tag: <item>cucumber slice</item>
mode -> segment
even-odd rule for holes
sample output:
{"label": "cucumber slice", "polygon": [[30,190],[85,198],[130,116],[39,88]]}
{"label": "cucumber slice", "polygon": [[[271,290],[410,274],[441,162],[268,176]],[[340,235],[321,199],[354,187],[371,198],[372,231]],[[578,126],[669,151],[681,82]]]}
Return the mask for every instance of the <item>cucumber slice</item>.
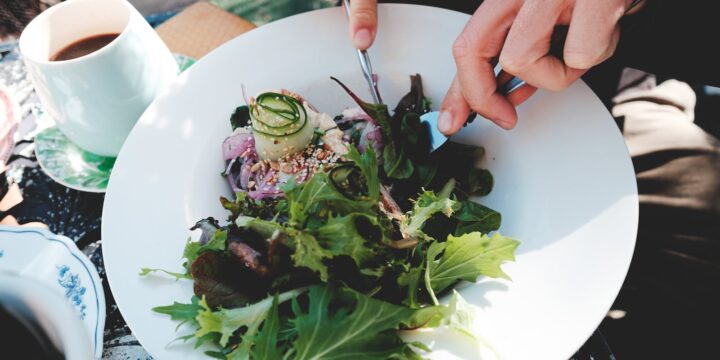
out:
{"label": "cucumber slice", "polygon": [[258,95],[255,102],[251,107],[252,130],[255,136],[256,150],[261,158],[274,161],[288,154],[296,153],[305,149],[312,139],[314,131],[314,126],[310,122],[307,112],[302,104],[298,100],[291,96],[273,92],[266,92]]}

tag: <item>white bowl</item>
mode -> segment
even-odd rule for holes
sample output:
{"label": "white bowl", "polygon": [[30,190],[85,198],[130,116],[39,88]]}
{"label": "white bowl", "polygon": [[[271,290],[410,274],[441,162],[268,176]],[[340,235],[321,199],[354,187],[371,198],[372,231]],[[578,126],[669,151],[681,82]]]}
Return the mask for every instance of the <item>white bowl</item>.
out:
{"label": "white bowl", "polygon": [[[8,297],[15,292],[8,289],[16,288],[16,295],[31,306],[41,320],[46,318],[51,323],[58,339],[62,339],[63,344],[73,344],[86,343],[90,345],[91,353],[96,359],[102,356],[103,336],[105,317],[105,299],[101,281],[94,266],[72,241],[66,237],[53,234],[47,230],[38,228],[0,226],[0,270],[6,274],[0,281],[0,286]],[[28,286],[18,286],[18,278],[27,280]],[[80,323],[80,331],[75,327],[74,322]],[[62,305],[58,305],[58,299],[62,299]],[[9,273],[17,276],[10,278]],[[68,326],[63,326],[66,320]]]}
{"label": "white bowl", "polygon": [[[486,146],[485,166],[493,172],[496,186],[491,195],[480,200],[503,214],[502,233],[521,240],[516,261],[505,266],[513,282],[484,280],[462,289],[461,294],[480,311],[475,331],[489,341],[506,359],[567,359],[584,343],[603,319],[621,287],[632,256],[638,220],[638,201],[633,167],[620,132],[604,106],[584,83],[578,82],[564,92],[539,92],[519,109],[520,124],[513,131],[504,131],[479,118],[453,140]],[[115,164],[104,206],[102,234],[106,269],[116,302],[133,333],[155,359],[199,359],[205,356],[191,344],[171,343],[178,335],[170,318],[150,311],[155,306],[189,301],[193,291],[191,282],[137,276],[142,266],[182,272],[180,261],[189,227],[204,216],[227,217],[217,198],[230,195],[226,181],[218,175],[224,168],[219,145],[230,132],[229,116],[242,101],[241,84],[252,94],[262,89],[286,87],[303,95],[319,109],[334,115],[354,103],[329,77],[334,75],[369,99],[355,53],[347,37],[347,23],[340,7],[300,15],[265,25],[233,40],[200,60],[178,78],[174,85],[151,105],[130,134]],[[405,5],[380,5],[378,38],[370,53],[384,99],[393,106],[409,88],[409,75],[421,73],[426,92],[437,108],[454,75],[455,67],[451,54],[451,44],[468,19],[468,15],[435,8]],[[431,358],[479,358],[476,349],[465,350],[435,333],[429,339],[434,350]]]}

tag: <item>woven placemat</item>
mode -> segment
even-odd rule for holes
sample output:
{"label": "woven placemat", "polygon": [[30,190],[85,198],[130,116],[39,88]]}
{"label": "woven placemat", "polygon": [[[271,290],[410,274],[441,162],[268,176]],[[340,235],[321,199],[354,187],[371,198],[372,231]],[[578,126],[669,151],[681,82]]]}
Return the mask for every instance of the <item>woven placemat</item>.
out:
{"label": "woven placemat", "polygon": [[172,52],[185,55],[197,60],[222,44],[256,27],[254,24],[219,8],[209,2],[199,2],[188,7],[177,15],[162,24],[155,29]]}

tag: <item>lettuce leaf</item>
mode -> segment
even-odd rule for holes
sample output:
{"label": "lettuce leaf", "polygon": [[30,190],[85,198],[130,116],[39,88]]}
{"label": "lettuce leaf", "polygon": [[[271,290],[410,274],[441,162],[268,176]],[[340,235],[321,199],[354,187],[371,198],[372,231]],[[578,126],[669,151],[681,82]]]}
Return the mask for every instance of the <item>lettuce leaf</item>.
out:
{"label": "lettuce leaf", "polygon": [[[330,217],[325,224],[315,231],[317,241],[334,256],[345,255],[351,257],[358,266],[360,267],[369,261],[374,259],[377,254],[373,250],[374,245],[379,244],[382,239],[382,230],[379,226],[376,218],[361,214],[354,213],[343,216]],[[369,243],[374,238],[375,244]]]}
{"label": "lettuce leaf", "polygon": [[291,257],[295,266],[304,267],[316,272],[320,274],[320,279],[325,283],[328,279],[328,269],[323,260],[334,257],[332,252],[322,247],[314,236],[306,232],[298,232],[292,236],[291,246],[292,244],[295,250]]}
{"label": "lettuce leaf", "polygon": [[[520,242],[497,233],[491,237],[477,232],[473,232],[456,237],[449,234],[447,243],[433,243],[428,250],[428,259],[425,277],[429,277],[431,290],[435,292],[441,292],[459,280],[475,282],[480,275],[484,275],[493,278],[511,279],[500,267],[505,261],[515,261],[514,253]],[[440,250],[444,250],[441,257],[437,259]]]}
{"label": "lettuce leaf", "polygon": [[[276,297],[279,304],[291,299],[303,293],[306,289],[295,289],[275,296],[264,299],[254,304],[243,307],[232,309],[221,309],[217,311],[213,311],[203,299],[198,304],[203,308],[198,312],[196,319],[199,328],[195,333],[195,337],[199,338],[209,334],[215,333],[220,335],[219,345],[223,347],[227,345],[230,338],[234,333],[244,327],[248,328],[243,335],[243,340],[249,340],[246,342],[251,343],[261,324],[266,318]],[[249,351],[251,344],[243,346]]]}
{"label": "lettuce leaf", "polygon": [[405,237],[416,237],[428,241],[432,239],[422,231],[422,227],[431,217],[437,213],[441,213],[449,217],[453,215],[456,201],[449,199],[447,193],[449,193],[448,188],[452,189],[454,182],[450,181],[441,192],[440,196],[436,195],[434,191],[425,191],[419,195],[414,203],[413,208],[406,216],[400,225],[400,230]]}

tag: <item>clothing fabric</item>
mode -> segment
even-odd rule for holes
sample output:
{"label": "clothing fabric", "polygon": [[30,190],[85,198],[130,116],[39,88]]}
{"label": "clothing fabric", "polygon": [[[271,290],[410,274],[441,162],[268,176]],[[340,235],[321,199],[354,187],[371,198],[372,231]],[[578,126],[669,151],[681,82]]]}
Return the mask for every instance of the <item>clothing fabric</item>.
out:
{"label": "clothing fabric", "polygon": [[[720,303],[720,142],[694,124],[695,93],[686,83],[671,79],[656,85],[654,76],[645,74],[639,81],[621,91],[613,100],[612,114],[618,119],[633,161],[637,178],[640,203],[640,218],[637,242],[629,273],[609,316],[600,327],[618,359],[698,359],[717,356],[716,339],[720,312],[717,308]],[[638,71],[628,70],[626,76]]]}

